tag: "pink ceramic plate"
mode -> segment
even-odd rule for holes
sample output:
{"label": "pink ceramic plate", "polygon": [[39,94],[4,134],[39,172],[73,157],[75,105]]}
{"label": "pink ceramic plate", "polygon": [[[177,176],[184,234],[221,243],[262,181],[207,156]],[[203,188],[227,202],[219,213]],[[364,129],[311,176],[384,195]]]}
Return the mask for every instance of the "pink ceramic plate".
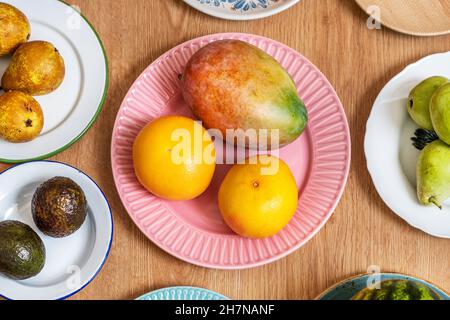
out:
{"label": "pink ceramic plate", "polygon": [[[300,54],[286,46],[270,39],[252,35],[231,33],[210,35],[184,43],[166,53],[147,68],[132,86],[119,111],[114,128],[112,142],[112,167],[117,189],[124,205],[132,219],[145,235],[164,250],[181,259],[200,266],[224,269],[235,269],[259,266],[282,258],[303,245],[317,233],[330,217],[342,194],[348,174],[350,162],[350,136],[345,114],[339,99],[331,85],[318,69]],[[180,114],[193,117],[183,100],[178,85],[178,77],[190,57],[202,46],[219,39],[240,39],[254,44],[276,58],[292,76],[308,109],[310,118],[308,129],[297,141],[280,150],[280,156],[290,166],[299,187],[299,207],[294,217],[284,230],[272,238],[257,240],[243,238],[233,233],[222,220],[217,205],[217,193],[221,182],[230,166],[218,165],[212,185],[202,196],[194,200],[181,202],[166,201],[149,194],[138,182],[134,173],[132,159],[132,144],[140,129],[152,120],[166,114]]]}

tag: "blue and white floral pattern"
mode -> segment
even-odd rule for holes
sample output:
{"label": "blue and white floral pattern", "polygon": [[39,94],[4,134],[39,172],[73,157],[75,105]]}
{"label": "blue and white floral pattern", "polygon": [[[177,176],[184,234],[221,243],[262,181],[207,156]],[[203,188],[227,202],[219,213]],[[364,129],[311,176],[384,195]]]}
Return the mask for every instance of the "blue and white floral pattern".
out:
{"label": "blue and white floral pattern", "polygon": [[275,3],[282,1],[287,1],[285,0],[196,0],[203,4],[208,5],[212,5],[217,7],[221,6],[227,8],[231,10],[244,11],[248,11],[260,8],[266,8]]}

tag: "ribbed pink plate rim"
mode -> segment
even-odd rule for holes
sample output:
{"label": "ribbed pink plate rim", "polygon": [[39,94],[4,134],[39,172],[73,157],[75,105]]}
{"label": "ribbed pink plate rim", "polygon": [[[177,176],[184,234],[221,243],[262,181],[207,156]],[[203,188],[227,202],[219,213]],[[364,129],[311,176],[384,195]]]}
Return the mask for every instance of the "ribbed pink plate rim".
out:
{"label": "ribbed pink plate rim", "polygon": [[[131,87],[120,108],[114,125],[111,149],[112,170],[117,190],[124,206],[133,221],[145,235],[163,250],[180,259],[193,264],[209,268],[224,269],[242,269],[260,266],[283,258],[307,243],[324,225],[332,215],[343,193],[349,173],[351,152],[350,132],[343,107],[335,91],[327,79],[310,61],[294,50],[278,42],[261,36],[239,33],[221,33],[201,37],[186,42],[168,51],[148,66]],[[151,96],[159,107],[149,106],[145,109],[129,108],[128,103],[133,97],[136,104],[145,105],[145,101],[139,101],[135,94],[147,89],[147,95],[159,90],[169,91],[174,95],[179,92],[175,77],[180,73],[189,57],[202,46],[221,39],[237,39],[246,41],[261,48],[276,58],[288,71],[293,77],[307,106],[310,118],[309,127],[311,134],[313,161],[307,184],[299,198],[299,206],[294,217],[286,228],[273,238],[256,240],[243,238],[235,235],[216,234],[197,229],[178,218],[164,206],[158,198],[145,191],[140,185],[134,175],[131,154],[132,138],[122,137],[119,131],[127,126],[134,136],[145,123],[144,119],[149,117],[156,118],[164,108],[164,103],[170,100],[170,96]],[[170,75],[159,73],[162,63],[174,73]],[[250,257],[245,260],[244,249]],[[231,253],[226,259],[226,251]],[[134,121],[127,112],[135,117]],[[155,82],[155,76],[161,77]],[[151,202],[143,205],[144,201]]]}

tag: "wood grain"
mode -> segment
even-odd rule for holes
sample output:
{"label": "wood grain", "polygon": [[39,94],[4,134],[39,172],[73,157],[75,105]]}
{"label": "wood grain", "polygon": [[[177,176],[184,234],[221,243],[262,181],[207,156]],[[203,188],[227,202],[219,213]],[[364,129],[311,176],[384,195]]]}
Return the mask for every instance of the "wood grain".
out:
{"label": "wood grain", "polygon": [[[104,109],[97,122],[81,141],[53,159],[71,164],[86,172],[98,182],[110,200],[115,220],[115,235],[111,254],[103,270],[90,285],[71,299],[132,299],[150,290],[173,285],[190,285],[208,288],[236,299],[309,299],[317,296],[328,287],[347,277],[365,272],[370,265],[378,265],[384,271],[405,273],[423,278],[450,292],[450,241],[431,237],[409,226],[387,208],[377,194],[367,172],[363,149],[365,125],[374,100],[385,83],[407,65],[428,54],[450,50],[450,36],[427,38],[416,38],[396,33],[388,29],[370,30],[366,27],[367,16],[355,2],[347,0],[304,0],[291,9],[276,16],[261,20],[241,22],[219,20],[195,11],[179,0],[72,0],[90,20],[102,37],[109,57],[111,72],[109,95]],[[239,271],[216,271],[193,266],[178,260],[156,247],[135,227],[125,211],[115,190],[110,163],[111,132],[117,111],[129,87],[144,68],[160,55],[174,46],[191,38],[218,32],[247,32],[266,36],[282,42],[299,51],[319,67],[334,86],[344,105],[352,135],[352,167],[346,191],[332,218],[320,232],[304,247],[280,261],[254,269]],[[8,166],[0,165],[0,171]]]}
{"label": "wood grain", "polygon": [[450,0],[394,0],[355,0],[365,11],[370,8],[369,13],[373,14],[372,11],[376,6],[379,11],[379,18],[375,18],[386,26],[394,30],[407,34],[422,36],[441,35],[450,33]]}

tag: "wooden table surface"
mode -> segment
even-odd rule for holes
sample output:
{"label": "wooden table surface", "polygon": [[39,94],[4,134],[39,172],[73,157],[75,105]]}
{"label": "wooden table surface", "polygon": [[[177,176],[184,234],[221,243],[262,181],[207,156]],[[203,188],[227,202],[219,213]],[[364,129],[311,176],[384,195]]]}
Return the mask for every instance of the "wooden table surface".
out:
{"label": "wooden table surface", "polygon": [[[93,177],[105,192],[111,204],[115,222],[115,234],[111,254],[99,276],[86,288],[71,299],[132,299],[146,292],[166,286],[189,285],[208,288],[235,299],[312,299],[333,284],[350,276],[365,272],[370,265],[378,265],[382,271],[398,272],[421,277],[450,292],[450,241],[431,237],[411,227],[389,210],[377,194],[367,171],[363,148],[365,125],[374,100],[386,82],[407,65],[428,54],[450,50],[450,36],[421,38],[403,35],[386,29],[370,30],[366,27],[367,15],[351,0],[304,0],[289,10],[275,16],[261,20],[245,22],[224,21],[197,12],[179,0],[72,0],[96,28],[105,45],[110,64],[110,89],[103,112],[94,126],[79,142],[53,159],[74,165]],[[194,266],[174,258],[157,247],[141,233],[128,216],[116,192],[111,171],[110,154],[111,134],[117,111],[129,87],[146,66],[167,50],[192,38],[217,32],[242,32],[258,34],[277,40],[299,51],[319,67],[335,88],[343,103],[350,126],[352,142],[352,166],[345,193],[332,218],[312,240],[296,252],[277,262],[254,269],[238,271],[217,271]],[[8,166],[0,164],[0,171]]]}

